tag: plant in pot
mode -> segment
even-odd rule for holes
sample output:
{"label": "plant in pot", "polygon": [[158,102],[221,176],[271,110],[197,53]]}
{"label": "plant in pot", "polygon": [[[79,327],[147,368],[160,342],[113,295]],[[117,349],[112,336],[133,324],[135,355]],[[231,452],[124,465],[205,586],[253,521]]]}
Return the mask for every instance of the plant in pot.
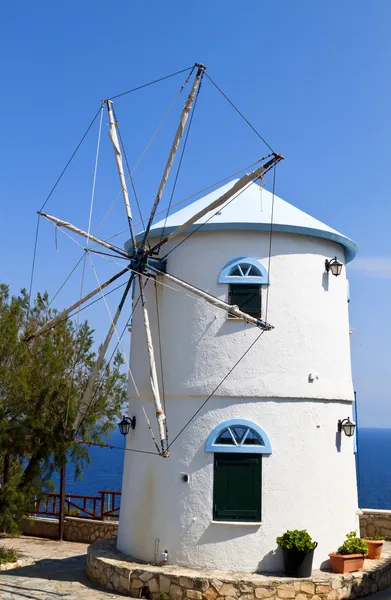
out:
{"label": "plant in pot", "polygon": [[288,530],[281,536],[276,539],[277,544],[281,548],[283,553],[284,571],[287,576],[292,577],[308,577],[311,575],[314,551],[318,543],[313,541],[307,530]]}
{"label": "plant in pot", "polygon": [[337,573],[348,573],[353,571],[362,570],[364,563],[364,558],[368,551],[368,547],[365,541],[358,537],[354,530],[346,535],[346,539],[342,545],[338,549],[338,551],[329,554],[330,560],[330,565],[332,570]]}
{"label": "plant in pot", "polygon": [[384,542],[384,537],[380,536],[367,537],[367,535],[364,540],[368,547],[368,552],[367,559],[378,560],[382,557],[381,556],[382,549]]}

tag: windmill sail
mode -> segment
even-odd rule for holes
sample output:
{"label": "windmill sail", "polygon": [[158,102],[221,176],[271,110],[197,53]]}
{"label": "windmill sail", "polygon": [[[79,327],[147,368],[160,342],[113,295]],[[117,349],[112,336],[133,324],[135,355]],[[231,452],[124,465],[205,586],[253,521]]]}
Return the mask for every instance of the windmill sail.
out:
{"label": "windmill sail", "polygon": [[[162,239],[150,249],[151,230],[158,206],[161,200],[181,141],[187,128],[187,136],[192,120],[189,116],[195,108],[205,72],[205,67],[198,63],[186,70],[186,79],[179,92],[180,94],[192,77],[194,77],[180,117],[145,229],[139,235],[137,243],[133,228],[133,217],[123,162],[124,152],[121,137],[118,133],[118,128],[112,99],[104,101],[108,112],[109,135],[113,148],[131,239],[128,252],[111,243],[83,230],[68,222],[41,211],[37,213],[55,224],[115,253],[117,257],[128,261],[128,266],[64,310],[31,334],[28,339],[32,339],[50,330],[88,300],[103,290],[127,272],[131,273],[128,281],[105,338],[99,349],[97,359],[91,370],[73,426],[75,433],[79,431],[97,392],[97,378],[103,366],[105,355],[111,341],[133,282],[137,278],[141,303],[149,370],[149,380],[156,416],[160,443],[159,454],[164,457],[168,457],[169,443],[166,424],[166,417],[157,371],[150,312],[145,291],[145,280],[152,278],[162,283],[166,280],[230,315],[238,317],[248,323],[264,330],[272,330],[273,326],[261,319],[257,318],[178,277],[166,272],[166,260],[158,258],[159,250],[166,244],[203,225],[205,216],[209,214],[213,217],[213,212],[240,196],[253,181],[263,178],[264,174],[280,162],[284,158],[271,150],[270,154],[251,166],[262,164],[236,181],[232,187],[188,218],[168,234],[164,235],[165,223],[163,228]],[[150,422],[146,415],[148,427],[157,446]],[[83,251],[88,253],[96,251],[88,245]]]}

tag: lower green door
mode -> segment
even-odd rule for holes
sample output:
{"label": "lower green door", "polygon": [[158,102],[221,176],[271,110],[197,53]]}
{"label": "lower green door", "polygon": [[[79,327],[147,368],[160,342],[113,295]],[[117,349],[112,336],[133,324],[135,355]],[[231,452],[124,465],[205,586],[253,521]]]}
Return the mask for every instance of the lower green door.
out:
{"label": "lower green door", "polygon": [[250,521],[259,522],[261,518],[261,455],[257,454],[215,453],[214,460],[213,520],[226,521]]}

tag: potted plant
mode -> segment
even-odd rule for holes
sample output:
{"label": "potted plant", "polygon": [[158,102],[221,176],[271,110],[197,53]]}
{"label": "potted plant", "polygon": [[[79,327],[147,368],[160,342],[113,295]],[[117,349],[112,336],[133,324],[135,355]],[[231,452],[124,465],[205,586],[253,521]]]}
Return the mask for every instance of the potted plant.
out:
{"label": "potted plant", "polygon": [[311,574],[314,551],[318,543],[313,541],[307,530],[288,530],[281,536],[276,539],[278,546],[282,549],[285,574],[290,577],[309,577]]}
{"label": "potted plant", "polygon": [[374,536],[372,537],[364,537],[364,540],[368,547],[368,553],[367,558],[374,560],[379,560],[381,556],[382,549],[384,542],[384,537],[378,536]]}
{"label": "potted plant", "polygon": [[338,549],[338,551],[329,554],[330,560],[330,565],[332,570],[337,573],[348,573],[354,571],[361,570],[364,565],[364,555],[366,555],[368,551],[367,543],[357,536],[355,531],[348,533],[344,542]]}

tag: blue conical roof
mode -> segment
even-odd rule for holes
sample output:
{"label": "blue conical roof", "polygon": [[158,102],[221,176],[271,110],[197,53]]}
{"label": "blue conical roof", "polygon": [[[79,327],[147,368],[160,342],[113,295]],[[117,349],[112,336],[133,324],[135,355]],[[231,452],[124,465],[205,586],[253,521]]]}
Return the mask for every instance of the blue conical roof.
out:
{"label": "blue conical roof", "polygon": [[[252,183],[245,190],[217,210],[210,212],[189,228],[189,232],[196,229],[203,223],[201,231],[220,230],[251,230],[270,231],[271,217],[273,206],[273,231],[299,234],[328,239],[338,243],[345,249],[345,262],[351,262],[358,251],[358,246],[354,241],[275,195],[273,204],[273,193],[261,188],[257,183]],[[153,224],[150,234],[150,238],[160,236],[164,230],[164,234],[169,234],[197,213],[231,188],[236,183],[236,179],[207,195],[170,215],[165,223],[164,219]],[[138,239],[143,234],[139,234]]]}

